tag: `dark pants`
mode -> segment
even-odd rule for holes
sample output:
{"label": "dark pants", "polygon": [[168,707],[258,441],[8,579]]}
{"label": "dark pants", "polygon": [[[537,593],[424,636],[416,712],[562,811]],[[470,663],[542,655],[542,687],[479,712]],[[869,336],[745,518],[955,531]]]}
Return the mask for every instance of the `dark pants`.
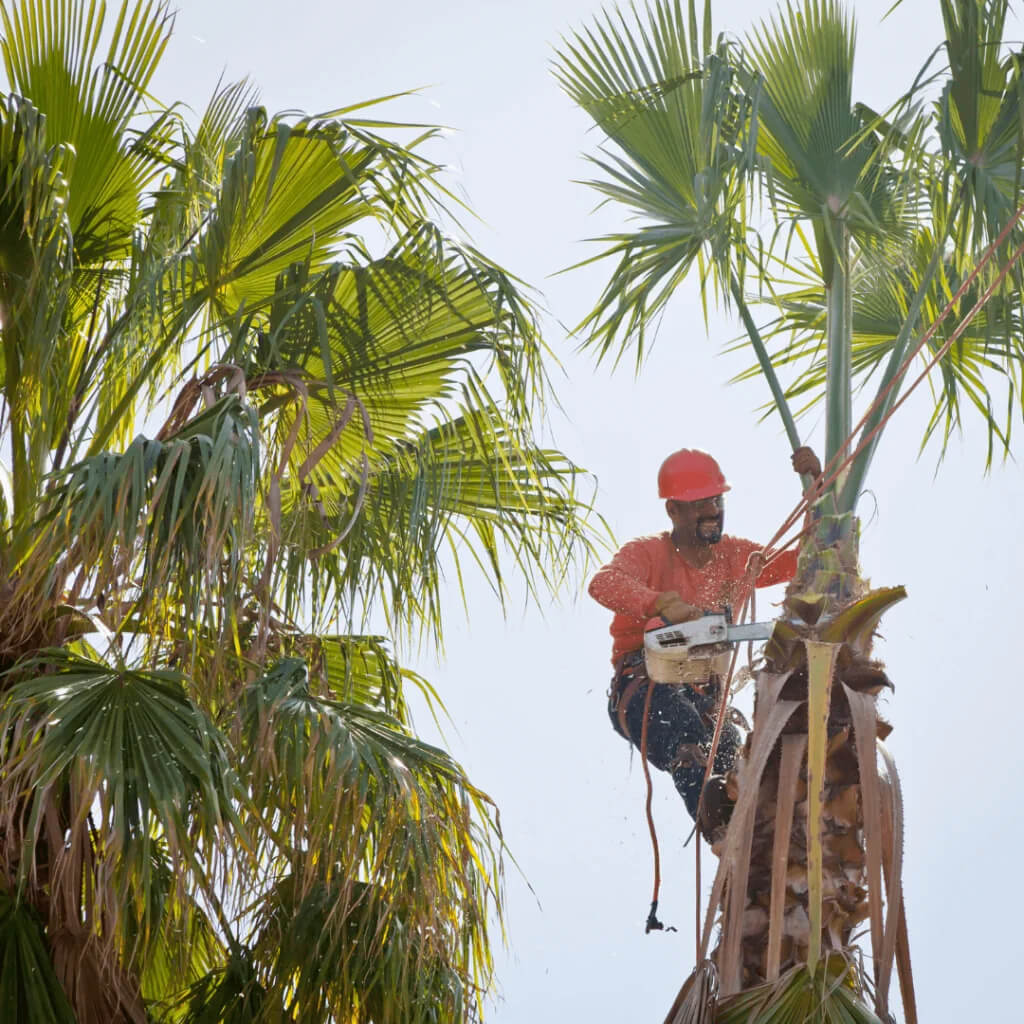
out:
{"label": "dark pants", "polygon": [[[690,815],[695,819],[716,720],[719,683],[713,680],[700,692],[688,684],[651,684],[647,678],[641,651],[625,655],[613,680],[609,698],[609,714],[615,730],[640,749],[644,709],[648,688],[652,685],[647,738],[647,760],[657,768],[670,773],[676,788],[683,798]],[[714,763],[714,773],[723,775],[733,767],[740,742],[740,733],[728,719],[724,725]],[[628,701],[625,710],[625,732],[620,721],[619,704],[624,695]],[[635,680],[639,685],[629,686]]]}

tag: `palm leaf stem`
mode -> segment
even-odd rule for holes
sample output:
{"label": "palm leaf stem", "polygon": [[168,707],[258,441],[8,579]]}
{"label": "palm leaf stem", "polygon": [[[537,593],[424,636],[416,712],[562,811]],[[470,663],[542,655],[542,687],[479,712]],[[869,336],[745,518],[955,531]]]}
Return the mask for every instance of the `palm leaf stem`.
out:
{"label": "palm leaf stem", "polygon": [[[789,441],[794,451],[799,448],[801,444],[794,417],[785,396],[785,392],[778,378],[769,354],[743,295],[743,291],[737,276],[733,274],[731,280],[731,292],[753,348],[763,375],[771,391]],[[808,479],[804,482],[806,487],[812,482]]]}

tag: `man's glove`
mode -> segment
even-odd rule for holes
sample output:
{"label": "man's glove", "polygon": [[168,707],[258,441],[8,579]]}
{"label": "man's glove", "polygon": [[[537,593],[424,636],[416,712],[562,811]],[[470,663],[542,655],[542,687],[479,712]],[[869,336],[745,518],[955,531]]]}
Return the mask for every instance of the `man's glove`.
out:
{"label": "man's glove", "polygon": [[684,601],[676,591],[669,591],[660,593],[654,603],[654,611],[670,624],[675,624],[701,618],[703,614],[702,610]]}

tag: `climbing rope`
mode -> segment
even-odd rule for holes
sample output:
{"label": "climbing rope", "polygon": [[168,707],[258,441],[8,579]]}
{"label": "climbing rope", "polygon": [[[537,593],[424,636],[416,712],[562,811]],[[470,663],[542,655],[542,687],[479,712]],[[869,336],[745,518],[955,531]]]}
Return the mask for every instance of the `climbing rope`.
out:
{"label": "climbing rope", "polygon": [[652,899],[645,927],[645,933],[655,930],[676,931],[673,926],[666,927],[657,917],[660,888],[660,852],[652,810],[653,792],[653,784],[647,756],[647,743],[650,707],[652,696],[656,682],[648,677],[647,690],[645,695],[641,733],[641,756],[646,785],[646,814],[652,843],[654,862],[654,878]]}

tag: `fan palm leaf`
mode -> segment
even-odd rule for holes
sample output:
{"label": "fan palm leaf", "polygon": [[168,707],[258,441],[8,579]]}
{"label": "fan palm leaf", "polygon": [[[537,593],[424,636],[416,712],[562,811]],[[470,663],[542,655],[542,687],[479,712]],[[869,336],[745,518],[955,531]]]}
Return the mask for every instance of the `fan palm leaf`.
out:
{"label": "fan palm leaf", "polygon": [[879,235],[886,237],[899,232],[902,226],[893,172],[878,150],[878,137],[864,132],[866,125],[852,98],[855,25],[836,0],[816,0],[798,7],[791,4],[752,33],[745,52],[759,87],[757,105],[757,149],[763,161],[766,191],[774,198],[778,217],[809,220],[814,229],[824,282],[830,285],[838,241],[832,220],[841,220],[862,244]]}
{"label": "fan palm leaf", "polygon": [[99,57],[104,17],[103,5],[91,5],[87,10],[67,0],[54,0],[3,8],[3,61],[11,92],[30,97],[46,114],[49,136],[72,148],[74,156],[68,175],[73,183],[65,206],[79,264],[92,268],[127,256],[138,219],[140,193],[162,166],[153,156],[161,137],[152,130],[135,135],[135,120],[170,35],[172,20],[167,4],[155,0],[140,8],[122,0],[104,59]]}
{"label": "fan palm leaf", "polygon": [[751,105],[737,85],[727,46],[723,43],[705,60],[711,46],[710,5],[706,5],[700,31],[692,2],[687,15],[679,1],[656,4],[632,27],[621,13],[610,13],[566,40],[556,53],[555,74],[563,88],[592,118],[613,147],[590,159],[603,176],[588,183],[607,201],[621,204],[638,222],[636,229],[601,238],[605,247],[598,259],[612,258],[618,261],[603,295],[582,325],[603,357],[617,345],[621,356],[628,342],[635,341],[639,361],[646,342],[646,320],[658,314],[691,268],[696,266],[703,284],[707,279],[730,288],[729,249],[743,242],[746,196],[745,174],[751,155],[748,128]]}
{"label": "fan palm leaf", "polygon": [[75,1024],[76,1018],[55,973],[42,924],[30,907],[18,902],[6,891],[0,894],[0,1010],[8,1020],[46,1020],[61,1024]]}
{"label": "fan palm leaf", "polygon": [[[103,858],[128,888],[137,883],[136,912],[144,912],[150,901],[155,835],[163,836],[173,857],[188,862],[202,843],[213,849],[227,840],[227,826],[232,824],[236,785],[222,737],[208,718],[188,698],[183,677],[177,672],[126,670],[60,651],[49,651],[36,662],[22,662],[16,674],[28,676],[6,688],[0,722],[5,739],[2,755],[8,770],[4,780],[7,834],[22,836],[27,851],[38,840],[48,805],[67,790],[72,794],[71,818],[64,826],[81,825],[89,818],[104,840]],[[22,882],[31,882],[32,858],[22,855],[19,870]],[[33,795],[27,805],[20,797],[27,788]]]}

